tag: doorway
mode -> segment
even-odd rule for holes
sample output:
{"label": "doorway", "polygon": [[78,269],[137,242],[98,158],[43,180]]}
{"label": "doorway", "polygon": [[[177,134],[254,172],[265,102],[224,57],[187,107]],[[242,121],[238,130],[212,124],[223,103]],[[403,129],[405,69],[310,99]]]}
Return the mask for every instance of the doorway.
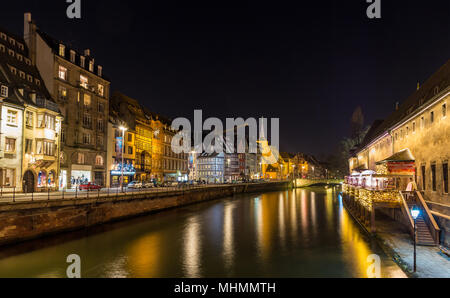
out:
{"label": "doorway", "polygon": [[24,176],[23,181],[23,192],[25,193],[29,193],[34,192],[35,180],[35,179],[34,175],[32,171],[27,171]]}

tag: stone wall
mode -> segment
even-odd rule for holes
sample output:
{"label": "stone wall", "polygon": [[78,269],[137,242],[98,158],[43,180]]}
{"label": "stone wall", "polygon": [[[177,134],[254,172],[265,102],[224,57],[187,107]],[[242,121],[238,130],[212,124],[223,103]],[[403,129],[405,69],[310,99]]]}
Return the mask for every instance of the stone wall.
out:
{"label": "stone wall", "polygon": [[0,245],[11,244],[48,235],[85,228],[109,222],[146,214],[167,209],[210,200],[231,196],[242,193],[254,193],[271,191],[284,190],[292,186],[288,181],[278,183],[254,184],[245,184],[221,186],[215,186],[206,188],[147,194],[137,194],[133,197],[123,196],[98,199],[61,200],[7,204],[0,205]]}

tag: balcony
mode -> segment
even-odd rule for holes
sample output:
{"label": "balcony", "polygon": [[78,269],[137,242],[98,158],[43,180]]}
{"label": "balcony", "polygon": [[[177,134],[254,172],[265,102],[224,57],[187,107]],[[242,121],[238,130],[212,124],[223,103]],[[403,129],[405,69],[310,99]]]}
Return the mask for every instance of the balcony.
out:
{"label": "balcony", "polygon": [[53,102],[43,98],[37,98],[36,101],[36,105],[41,108],[45,108],[52,111],[59,113],[59,108],[57,104]]}

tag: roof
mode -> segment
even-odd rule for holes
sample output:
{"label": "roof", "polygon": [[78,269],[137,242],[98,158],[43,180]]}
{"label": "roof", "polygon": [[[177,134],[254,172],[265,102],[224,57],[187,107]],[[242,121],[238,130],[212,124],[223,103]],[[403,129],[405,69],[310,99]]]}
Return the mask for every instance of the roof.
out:
{"label": "roof", "polygon": [[405,149],[405,150],[399,152],[382,161],[381,161],[376,164],[381,164],[389,162],[412,162],[416,160],[409,149]]}
{"label": "roof", "polygon": [[406,99],[399,107],[399,108],[389,115],[383,122],[371,129],[360,146],[359,147],[360,151],[362,149],[374,140],[382,135],[398,123],[403,121],[416,111],[427,104],[437,95],[448,87],[450,86],[450,60],[449,60],[441,67],[417,90]]}
{"label": "roof", "polygon": [[[70,51],[75,51],[75,59],[74,64],[88,72],[89,72],[109,82],[110,81],[103,73],[104,73],[102,68],[102,76],[98,76],[99,64],[95,63],[95,59],[91,56],[87,56],[77,50],[69,44],[51,37],[51,36],[38,28],[37,27],[36,31],[39,35],[49,47],[53,50],[54,54],[66,60],[71,63],[73,62],[68,60],[70,56]],[[62,44],[65,48],[65,53],[64,57],[59,56],[59,46]],[[94,70],[91,72],[89,69],[89,65],[90,61],[94,61]],[[85,63],[83,68],[80,62],[82,56],[85,57]]]}

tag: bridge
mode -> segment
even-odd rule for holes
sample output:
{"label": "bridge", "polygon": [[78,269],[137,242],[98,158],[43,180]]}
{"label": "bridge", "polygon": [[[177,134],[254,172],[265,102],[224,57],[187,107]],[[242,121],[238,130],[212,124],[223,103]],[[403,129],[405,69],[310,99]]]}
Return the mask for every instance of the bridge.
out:
{"label": "bridge", "polygon": [[344,181],[345,180],[333,179],[295,179],[293,185],[294,183],[294,187],[299,188],[314,186],[330,185],[331,186],[341,185]]}

